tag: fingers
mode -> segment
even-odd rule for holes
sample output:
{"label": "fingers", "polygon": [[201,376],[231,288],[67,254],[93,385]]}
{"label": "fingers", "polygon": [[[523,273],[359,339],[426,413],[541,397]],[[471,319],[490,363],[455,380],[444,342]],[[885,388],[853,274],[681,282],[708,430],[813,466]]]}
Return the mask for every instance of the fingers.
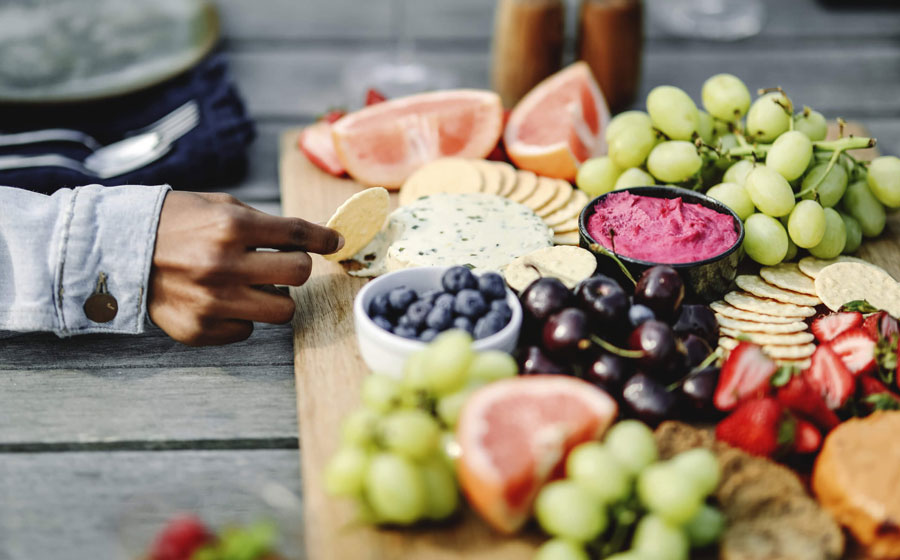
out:
{"label": "fingers", "polygon": [[246,241],[248,246],[256,247],[279,248],[289,250],[301,250],[321,254],[328,254],[336,252],[343,247],[344,239],[337,231],[297,218],[278,217],[259,212],[254,212],[246,216],[247,222]]}
{"label": "fingers", "polygon": [[219,300],[213,309],[208,312],[213,316],[225,319],[236,319],[277,324],[282,324],[290,322],[294,315],[295,305],[293,299],[287,295],[273,293],[250,287],[241,287],[234,291],[233,297]]}
{"label": "fingers", "polygon": [[253,323],[249,321],[235,320],[222,320],[207,325],[193,337],[187,341],[181,341],[190,346],[200,346],[223,345],[243,341],[250,337],[253,331]]}
{"label": "fingers", "polygon": [[275,284],[295,286],[299,286],[306,282],[310,275],[312,267],[312,260],[307,252],[299,251],[281,252],[261,251],[250,251],[234,264],[238,276],[248,284],[254,285],[265,284]]}

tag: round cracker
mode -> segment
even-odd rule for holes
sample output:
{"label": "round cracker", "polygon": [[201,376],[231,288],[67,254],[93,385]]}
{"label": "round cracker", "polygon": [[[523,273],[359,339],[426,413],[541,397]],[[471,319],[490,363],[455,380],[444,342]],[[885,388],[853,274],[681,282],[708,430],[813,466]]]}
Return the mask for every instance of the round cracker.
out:
{"label": "round cracker", "polygon": [[495,161],[488,161],[499,170],[503,178],[503,187],[499,195],[506,197],[516,189],[518,177],[516,169],[508,163]]}
{"label": "round cracker", "polygon": [[537,213],[537,211],[547,205],[556,195],[556,193],[559,189],[559,185],[555,179],[538,176],[538,185],[533,194],[526,199],[521,203],[530,208]]}
{"label": "round cracker", "polygon": [[573,189],[572,197],[565,207],[544,218],[545,222],[551,227],[558,225],[573,219],[577,220],[581,212],[588,203],[590,199],[586,193],[579,189]]}
{"label": "round cracker", "polygon": [[836,311],[846,303],[857,300],[864,300],[876,308],[886,311],[893,316],[900,316],[900,285],[884,270],[870,265],[853,262],[839,262],[826,267],[817,276],[815,282],[816,291],[829,309]]}
{"label": "round cracker", "polygon": [[499,167],[495,166],[489,161],[481,159],[471,159],[470,163],[481,172],[483,181],[481,192],[488,194],[500,195],[503,189],[505,179]]}
{"label": "round cracker", "polygon": [[745,292],[733,291],[724,295],[724,300],[731,305],[737,308],[762,314],[793,317],[810,317],[815,315],[815,308],[808,306],[800,306],[757,297]]}
{"label": "round cracker", "polygon": [[344,237],[344,246],[335,253],[323,256],[328,260],[337,261],[349,259],[369,244],[382,229],[389,215],[390,200],[388,191],[381,187],[372,187],[359,192],[350,197],[340,206],[326,223],[326,227],[334,229]]}
{"label": "round cracker", "polygon": [[810,343],[814,340],[814,336],[808,332],[801,332],[785,334],[773,334],[763,333],[745,332],[724,327],[720,327],[721,334],[729,337],[736,338],[742,337],[754,343],[762,345],[790,346]]}
{"label": "round cracker", "polygon": [[553,240],[555,244],[560,245],[573,245],[577,246],[580,245],[580,236],[578,231],[573,231],[556,234],[554,234]]}
{"label": "round cracker", "polygon": [[572,289],[580,282],[589,277],[596,271],[597,263],[596,257],[590,252],[579,247],[563,246],[541,248],[526,255],[515,258],[502,272],[509,286],[520,293],[534,281],[542,277],[554,277],[562,281],[568,288]]}
{"label": "round cracker", "polygon": [[801,359],[797,360],[789,359],[776,359],[775,362],[780,366],[788,366],[796,368],[800,370],[808,369],[811,365],[811,359]]}
{"label": "round cracker", "polygon": [[804,306],[815,306],[820,304],[821,300],[817,297],[782,289],[774,286],[765,282],[761,277],[753,275],[740,275],[734,280],[738,287],[758,297],[773,299],[785,303]]}
{"label": "round cracker", "polygon": [[793,333],[805,331],[807,327],[806,323],[802,321],[796,321],[788,323],[766,323],[737,320],[716,314],[717,321],[721,327],[732,329],[743,332],[776,334]]}
{"label": "round cracker", "polygon": [[732,319],[743,321],[777,324],[785,324],[803,320],[803,317],[780,316],[764,314],[737,308],[723,301],[716,301],[710,304],[710,308],[718,315]]}
{"label": "round cracker", "polygon": [[770,267],[762,267],[760,271],[760,276],[768,283],[780,288],[809,295],[816,296],[815,286],[812,279],[801,271],[796,263],[782,263],[778,265]]}
{"label": "round cracker", "polygon": [[511,200],[521,203],[534,193],[538,186],[538,176],[531,171],[517,170],[517,180],[515,189],[506,196]]}
{"label": "round cracker", "polygon": [[482,175],[478,168],[474,166],[470,160],[459,158],[442,158],[426,164],[411,174],[399,191],[399,202],[401,206],[410,204],[421,197],[439,193],[460,194],[465,194],[481,192],[483,181]]}
{"label": "round cracker", "polygon": [[554,198],[536,212],[540,217],[544,218],[565,207],[572,198],[573,194],[573,188],[567,181],[560,179],[554,179],[559,184]]}
{"label": "round cracker", "polygon": [[573,219],[553,227],[552,228],[555,234],[567,233],[574,232],[578,232],[578,221],[575,217]]}
{"label": "round cracker", "polygon": [[[812,355],[816,348],[815,344],[810,343],[806,344],[781,346],[779,345],[762,345],[763,351],[770,357],[774,359],[785,360],[802,360]],[[725,351],[725,353],[730,352],[741,342],[731,337],[720,337],[718,341],[718,348]]]}
{"label": "round cracker", "polygon": [[797,263],[800,271],[814,279],[816,278],[821,270],[830,265],[840,262],[854,262],[864,264],[872,264],[855,257],[841,255],[834,259],[825,260],[809,256],[803,258]]}

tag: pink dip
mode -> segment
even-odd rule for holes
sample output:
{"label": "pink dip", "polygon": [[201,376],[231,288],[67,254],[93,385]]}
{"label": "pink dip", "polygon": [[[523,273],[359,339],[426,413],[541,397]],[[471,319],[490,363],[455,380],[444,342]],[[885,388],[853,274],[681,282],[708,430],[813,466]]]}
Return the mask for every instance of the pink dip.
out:
{"label": "pink dip", "polygon": [[[733,246],[738,238],[732,216],[724,214],[698,204],[684,203],[680,197],[671,199],[632,195],[628,192],[613,192],[606,197],[595,207],[595,213],[588,219],[588,233],[603,246],[621,255],[641,260],[669,264],[701,261],[719,255]],[[614,247],[610,237],[610,229],[614,230]]]}

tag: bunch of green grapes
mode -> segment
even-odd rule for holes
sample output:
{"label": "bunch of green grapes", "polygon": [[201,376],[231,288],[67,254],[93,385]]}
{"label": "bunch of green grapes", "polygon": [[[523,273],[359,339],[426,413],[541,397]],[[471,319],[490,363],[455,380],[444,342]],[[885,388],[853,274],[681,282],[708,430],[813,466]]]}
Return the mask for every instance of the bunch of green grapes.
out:
{"label": "bunch of green grapes", "polygon": [[331,459],[325,471],[325,489],[332,495],[353,498],[358,503],[361,520],[381,524],[409,525],[422,520],[440,520],[450,517],[459,507],[459,492],[455,474],[453,433],[462,407],[469,394],[485,383],[517,375],[518,367],[511,355],[498,351],[475,352],[472,348],[472,339],[465,331],[451,330],[441,334],[423,350],[407,359],[402,379],[379,373],[370,374],[363,382],[362,393],[363,407],[349,414],[342,423],[342,446]]}
{"label": "bunch of green grapes", "polygon": [[716,543],[725,526],[724,515],[706,501],[719,484],[720,468],[716,457],[708,450],[699,448],[684,452],[667,461],[659,461],[654,436],[647,426],[635,420],[625,420],[613,426],[604,441],[583,443],[572,450],[566,461],[566,478],[549,483],[539,493],[535,503],[535,515],[540,525],[552,538],[541,546],[535,555],[535,560],[585,560],[597,556],[611,560],[636,560],[646,558],[657,560],[688,560],[691,548],[702,548]]}
{"label": "bunch of green grapes", "polygon": [[807,107],[795,113],[793,101],[781,90],[765,91],[754,101],[744,82],[731,74],[717,74],[702,85],[701,97],[704,110],[699,109],[687,93],[674,86],[656,86],[646,99],[647,111],[627,111],[614,117],[605,131],[609,155],[586,161],[578,171],[577,186],[595,196],[614,190],[635,186],[667,184],[701,190],[732,208],[745,223],[744,249],[751,259],[770,266],[795,257],[800,248],[824,260],[856,251],[865,237],[877,237],[885,228],[886,208],[900,208],[900,157],[882,156],[869,163],[857,161],[846,151],[873,146],[875,139],[847,137],[826,141],[827,125],[824,115]]}

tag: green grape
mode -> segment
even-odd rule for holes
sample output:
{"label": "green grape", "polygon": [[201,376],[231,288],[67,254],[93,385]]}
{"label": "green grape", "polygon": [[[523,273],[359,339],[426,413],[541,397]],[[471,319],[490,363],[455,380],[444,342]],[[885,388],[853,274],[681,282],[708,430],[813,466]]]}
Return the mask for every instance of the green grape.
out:
{"label": "green grape", "polygon": [[459,505],[459,494],[454,471],[436,454],[422,463],[420,467],[426,495],[426,507],[425,516],[430,519],[435,520],[445,519],[454,513]]}
{"label": "green grape", "polygon": [[869,237],[877,237],[884,229],[886,221],[886,216],[884,207],[871,192],[865,180],[860,180],[850,184],[842,200],[842,206],[847,213],[859,222],[864,236]]}
{"label": "green grape", "polygon": [[626,189],[631,187],[642,186],[651,186],[657,184],[653,176],[639,168],[635,167],[627,169],[620,175],[615,184],[614,190]]}
{"label": "green grape", "polygon": [[788,235],[788,247],[787,252],[783,260],[784,261],[792,261],[796,257],[798,252],[798,248],[794,242],[790,240],[790,238]]}
{"label": "green grape", "polygon": [[900,208],[900,158],[893,156],[881,156],[872,160],[868,168],[867,182],[872,194],[885,206],[889,208]]}
{"label": "green grape", "polygon": [[453,429],[456,427],[461,411],[466,401],[475,388],[464,388],[457,392],[442,396],[437,402],[436,411],[438,416],[447,428]]}
{"label": "green grape", "polygon": [[362,402],[372,409],[378,412],[385,413],[399,405],[402,386],[400,381],[385,374],[373,373],[366,377],[363,383],[362,390]]}
{"label": "green grape", "polygon": [[652,560],[645,556],[638,550],[628,550],[611,555],[606,557],[605,560]]}
{"label": "green grape", "polygon": [[829,164],[825,162],[814,165],[805,175],[799,190],[804,191],[817,184],[816,191],[804,195],[803,199],[813,199],[817,196],[820,204],[824,207],[833,207],[841,200],[847,188],[848,182],[848,173],[842,165],[835,165],[825,174]]}
{"label": "green grape", "polygon": [[591,560],[582,544],[560,538],[553,538],[543,543],[537,550],[532,560]]}
{"label": "green grape", "polygon": [[565,538],[578,542],[588,542],[599,536],[607,528],[608,520],[605,509],[590,492],[586,492],[579,484],[570,480],[558,480],[545,485],[540,491],[535,502],[535,515],[543,530],[553,536]]}
{"label": "green grape", "polygon": [[691,477],[686,477],[681,471],[667,462],[663,462],[647,466],[638,477],[636,487],[638,496],[642,503],[647,509],[673,524],[680,525],[691,519],[699,509],[705,497]]}
{"label": "green grape", "polygon": [[704,504],[697,513],[683,528],[690,542],[691,546],[698,548],[706,547],[717,542],[725,528],[726,521],[724,516],[719,510],[714,507]]}
{"label": "green grape", "polygon": [[427,357],[426,350],[421,350],[410,355],[404,365],[404,377],[402,381],[402,386],[406,389],[414,391],[419,391],[427,389],[428,385],[427,376]]}
{"label": "green grape", "polygon": [[[726,152],[729,150],[738,146],[739,142],[736,135],[729,132],[727,132],[716,138],[715,146],[719,151]],[[728,162],[728,165],[731,165],[731,161],[726,158],[724,161]]]}
{"label": "green grape", "polygon": [[787,253],[789,240],[787,233],[781,223],[776,219],[761,213],[756,213],[744,220],[745,235],[743,245],[744,250],[751,259],[763,265],[772,266],[783,261]]}
{"label": "green grape", "polygon": [[770,142],[789,129],[792,111],[790,100],[783,94],[779,92],[771,92],[760,97],[751,105],[747,114],[746,131],[754,139],[761,142]]}
{"label": "green grape", "polygon": [[605,130],[605,138],[608,144],[622,131],[638,126],[652,128],[652,122],[649,115],[645,112],[636,110],[631,110],[620,113],[611,119]]}
{"label": "green grape", "polygon": [[648,169],[653,176],[662,181],[673,183],[685,181],[697,173],[702,165],[702,159],[693,143],[682,141],[666,141],[655,146],[648,157],[647,164]]}
{"label": "green grape", "polygon": [[788,216],[795,204],[794,193],[790,185],[784,177],[772,168],[765,166],[757,166],[747,176],[744,186],[754,204],[762,213],[774,217]]}
{"label": "green grape", "polygon": [[740,119],[747,112],[751,102],[751,96],[746,86],[740,79],[733,75],[724,73],[715,75],[707,79],[702,86],[701,95],[703,105],[711,115],[723,121],[734,121]]}
{"label": "green grape", "polygon": [[845,225],[847,238],[843,252],[845,254],[850,254],[856,251],[860,246],[862,242],[862,231],[859,221],[845,213],[839,212],[840,215]]}
{"label": "green grape", "polygon": [[445,430],[441,433],[439,445],[439,455],[445,463],[451,470],[455,471],[456,466],[456,462],[461,453],[460,447],[456,440],[455,435],[452,431]]}
{"label": "green grape", "polygon": [[655,560],[688,560],[690,544],[688,538],[680,528],[670,524],[660,517],[653,514],[647,514],[638,523],[632,541],[632,548],[648,558]]}
{"label": "green grape", "polygon": [[744,220],[756,210],[753,203],[744,187],[736,183],[725,182],[714,186],[709,189],[706,194],[711,197],[723,203],[735,212],[741,220]]}
{"label": "green grape", "polygon": [[368,502],[377,518],[386,523],[394,523],[404,525],[411,524],[424,516],[428,504],[426,494],[426,489],[421,470],[413,461],[397,454],[384,452],[376,455],[370,459],[368,471],[365,478],[365,495]]}
{"label": "green grape", "polygon": [[364,447],[373,443],[375,432],[380,418],[379,414],[372,410],[367,408],[361,408],[352,412],[344,418],[342,425],[342,440],[344,443]]}
{"label": "green grape", "polygon": [[699,127],[699,114],[696,106],[692,99],[682,90],[673,86],[658,86],[649,93],[646,101],[647,109],[654,126],[672,140],[690,140]]}
{"label": "green grape", "polygon": [[637,475],[644,467],[658,460],[658,452],[653,433],[646,425],[636,420],[625,420],[617,423],[609,430],[605,440],[605,446],[612,454],[632,475]]}
{"label": "green grape", "polygon": [[442,333],[435,338],[425,350],[426,356],[428,388],[437,396],[452,393],[461,388],[466,382],[468,368],[474,357],[471,336],[463,330],[453,329]]}
{"label": "green grape", "polygon": [[698,487],[703,497],[710,495],[718,486],[721,478],[721,469],[717,458],[711,451],[705,448],[695,448],[678,454],[670,460],[670,465],[684,476],[691,479]]}
{"label": "green grape", "polygon": [[360,447],[352,445],[348,445],[341,448],[330,460],[325,470],[325,488],[328,493],[334,496],[357,496],[362,492],[366,473],[369,463],[368,453]]}
{"label": "green grape", "polygon": [[586,489],[592,492],[602,503],[612,503],[626,499],[630,496],[632,488],[632,477],[630,472],[623,466],[619,462],[606,447],[597,442],[588,442],[575,447],[570,453],[566,461],[566,476],[578,482]]}
{"label": "green grape", "polygon": [[616,180],[623,171],[607,156],[592,158],[582,163],[578,170],[576,177],[576,184],[578,188],[584,191],[592,197],[599,196],[613,190]]}
{"label": "green grape", "polygon": [[773,143],[766,156],[766,166],[772,168],[789,181],[799,178],[806,170],[812,157],[812,141],[804,134],[797,131],[789,131],[780,135]]}
{"label": "green grape", "polygon": [[490,382],[516,376],[518,373],[518,366],[514,358],[509,354],[505,352],[497,350],[487,350],[475,354],[467,372],[469,381],[477,381]]}
{"label": "green grape", "polygon": [[828,207],[825,211],[825,232],[821,242],[814,246],[809,248],[810,254],[821,259],[831,259],[836,257],[841,254],[846,243],[846,226],[837,211]]}
{"label": "green grape", "polygon": [[753,162],[749,160],[739,160],[729,167],[726,171],[723,177],[723,182],[735,183],[739,185],[744,185],[749,174],[757,165]]}
{"label": "green grape", "polygon": [[423,459],[437,450],[440,434],[440,428],[436,420],[427,412],[417,409],[402,409],[390,413],[381,420],[379,427],[381,440],[385,448],[413,459]]}
{"label": "green grape", "polygon": [[820,204],[812,200],[802,200],[796,204],[790,215],[787,227],[790,238],[798,247],[807,248],[813,247],[821,242],[824,236],[826,223],[824,210]]}
{"label": "green grape", "polygon": [[623,130],[610,141],[608,147],[608,157],[620,168],[636,167],[642,165],[655,145],[657,138],[655,131],[649,126],[635,125]]}
{"label": "green grape", "polygon": [[707,144],[712,145],[714,141],[714,121],[712,116],[706,112],[701,110],[697,112],[699,116],[698,125],[698,129],[697,131],[701,139]]}
{"label": "green grape", "polygon": [[801,132],[814,141],[825,140],[827,133],[827,122],[824,116],[820,113],[807,107],[805,107],[803,112],[798,113],[794,115],[794,130]]}

